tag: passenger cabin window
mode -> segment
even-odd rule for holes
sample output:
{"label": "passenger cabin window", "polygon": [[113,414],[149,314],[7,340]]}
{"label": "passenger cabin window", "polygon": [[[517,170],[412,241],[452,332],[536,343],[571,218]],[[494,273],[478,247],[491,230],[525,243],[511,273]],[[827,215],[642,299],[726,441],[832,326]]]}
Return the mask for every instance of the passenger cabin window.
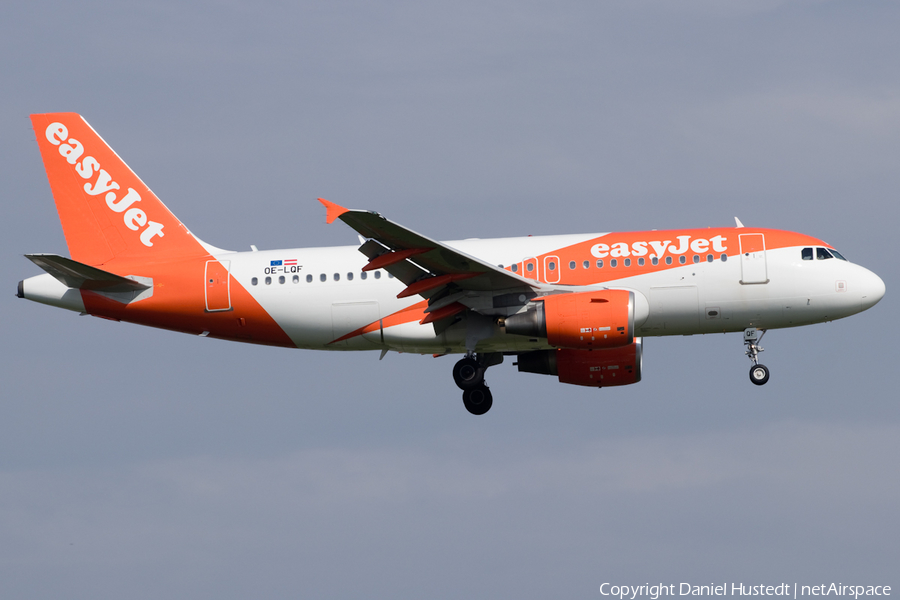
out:
{"label": "passenger cabin window", "polygon": [[299,275],[293,275],[292,280],[293,283],[295,284],[299,283],[300,280]]}
{"label": "passenger cabin window", "polygon": [[658,265],[659,259],[655,256],[651,258],[651,262],[654,266]]}
{"label": "passenger cabin window", "polygon": [[820,247],[816,247],[816,256],[817,260],[824,260],[833,258],[833,257],[826,248]]}
{"label": "passenger cabin window", "polygon": [[610,262],[610,267],[613,268],[617,267],[617,259],[611,259]]}
{"label": "passenger cabin window", "polygon": [[285,277],[282,275],[283,276],[279,276],[279,284],[284,284],[285,282]]}
{"label": "passenger cabin window", "polygon": [[353,274],[352,272],[348,272],[347,275],[347,279],[350,281],[354,280],[353,279]]}
{"label": "passenger cabin window", "polygon": [[667,265],[671,265],[673,261],[671,256],[667,256],[665,260],[665,261]]}
{"label": "passenger cabin window", "polygon": [[374,274],[374,278],[376,279],[380,279],[381,277],[381,272],[379,271],[375,271]]}
{"label": "passenger cabin window", "polygon": [[526,266],[526,270],[531,273],[534,269],[534,265],[532,263],[528,263]]}
{"label": "passenger cabin window", "polygon": [[602,268],[604,263],[603,264],[603,260],[597,260],[596,263],[597,268]]}
{"label": "passenger cabin window", "polygon": [[548,269],[551,271],[555,271],[556,267],[556,265],[554,261],[550,261],[548,264]]}
{"label": "passenger cabin window", "polygon": [[629,258],[625,258],[624,261],[624,266],[626,267],[630,267],[631,265],[631,259]]}
{"label": "passenger cabin window", "polygon": [[340,274],[338,273],[334,273],[333,276],[333,278],[335,282],[340,281]]}
{"label": "passenger cabin window", "polygon": [[518,271],[518,266],[517,264],[513,264],[511,267],[511,269],[513,273],[517,273]]}
{"label": "passenger cabin window", "polygon": [[360,278],[363,280],[367,279],[367,272],[363,271],[362,273],[361,271]]}
{"label": "passenger cabin window", "polygon": [[590,261],[585,260],[584,262],[583,260],[583,268],[585,269],[589,269],[590,267]]}
{"label": "passenger cabin window", "polygon": [[254,286],[258,285],[258,278],[254,277],[251,280],[251,284]]}
{"label": "passenger cabin window", "polygon": [[801,250],[801,254],[802,260],[813,260],[813,249],[808,247],[809,248],[804,248]]}
{"label": "passenger cabin window", "polygon": [[576,267],[576,265],[575,261],[570,261],[569,264],[569,268],[570,270],[574,270]]}
{"label": "passenger cabin window", "polygon": [[706,259],[708,263],[712,263],[714,259],[713,255],[712,254],[708,254]]}
{"label": "passenger cabin window", "polygon": [[700,256],[698,255],[694,255],[693,258],[693,263],[699,263],[700,261]]}
{"label": "passenger cabin window", "polygon": [[272,278],[267,276],[265,279],[265,283],[266,285],[270,285],[272,282]]}
{"label": "passenger cabin window", "polygon": [[306,277],[306,280],[308,283],[313,281],[313,276],[310,274],[309,273]]}
{"label": "passenger cabin window", "polygon": [[638,259],[638,265],[640,266],[644,266],[645,264],[645,259],[642,257]]}
{"label": "passenger cabin window", "polygon": [[324,274],[320,274],[320,280],[321,282],[325,282],[327,279],[327,275],[323,273]]}

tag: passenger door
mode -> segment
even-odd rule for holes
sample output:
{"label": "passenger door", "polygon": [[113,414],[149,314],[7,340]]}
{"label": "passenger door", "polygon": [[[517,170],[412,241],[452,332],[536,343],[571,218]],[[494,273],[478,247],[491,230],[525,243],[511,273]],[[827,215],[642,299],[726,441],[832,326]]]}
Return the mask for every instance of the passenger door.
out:
{"label": "passenger door", "polygon": [[206,312],[213,312],[231,310],[230,297],[230,276],[229,271],[230,265],[230,261],[221,261],[212,260],[206,262],[205,275],[205,292]]}
{"label": "passenger door", "polygon": [[739,235],[739,239],[741,256],[741,284],[768,284],[765,244],[764,235],[760,233],[754,233],[752,234],[743,234]]}

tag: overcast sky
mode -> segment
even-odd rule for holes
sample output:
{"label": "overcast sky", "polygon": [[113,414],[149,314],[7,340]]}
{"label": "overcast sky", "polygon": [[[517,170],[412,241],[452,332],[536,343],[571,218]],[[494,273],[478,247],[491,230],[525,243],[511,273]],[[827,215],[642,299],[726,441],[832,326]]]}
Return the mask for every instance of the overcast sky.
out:
{"label": "overcast sky", "polygon": [[[37,599],[280,598],[596,598],[601,583],[712,582],[900,585],[900,371],[897,367],[897,225],[900,214],[900,3],[886,1],[490,2],[72,2],[32,0],[0,7],[0,272],[3,343],[0,358],[0,596]],[[487,372],[495,407],[480,419],[467,414],[450,374],[454,357],[326,353],[246,346],[85,317],[14,298],[16,282],[40,272],[21,255],[34,251],[68,254],[28,115],[53,111],[79,111],[187,226],[208,243],[235,250],[354,244],[357,234],[341,223],[326,226],[318,195],[350,207],[370,209],[438,239],[731,225],[736,214],[746,224],[799,231],[824,239],[884,279],[888,295],[872,310],[842,321],[768,333],[762,358],[773,374],[765,387],[750,384],[740,334],[645,339],[644,378],[636,386],[598,390],[562,385],[550,377],[516,373],[510,361]]]}

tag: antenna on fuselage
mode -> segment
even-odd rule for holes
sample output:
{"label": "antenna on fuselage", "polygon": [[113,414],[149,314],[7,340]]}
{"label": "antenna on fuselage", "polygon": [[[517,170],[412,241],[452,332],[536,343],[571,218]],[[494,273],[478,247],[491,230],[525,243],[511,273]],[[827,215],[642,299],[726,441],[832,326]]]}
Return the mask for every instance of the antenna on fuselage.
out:
{"label": "antenna on fuselage", "polygon": [[742,228],[744,227],[743,223],[739,220],[739,218],[735,216],[734,218],[736,225],[737,228]]}

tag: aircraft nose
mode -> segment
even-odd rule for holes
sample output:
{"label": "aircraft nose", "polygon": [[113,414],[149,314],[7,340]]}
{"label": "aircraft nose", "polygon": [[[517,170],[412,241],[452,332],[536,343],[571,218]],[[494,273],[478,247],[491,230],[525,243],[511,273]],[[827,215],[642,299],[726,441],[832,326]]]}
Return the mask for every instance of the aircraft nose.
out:
{"label": "aircraft nose", "polygon": [[884,282],[879,276],[872,272],[865,269],[859,285],[861,293],[861,309],[865,310],[877,304],[883,297],[886,290]]}

